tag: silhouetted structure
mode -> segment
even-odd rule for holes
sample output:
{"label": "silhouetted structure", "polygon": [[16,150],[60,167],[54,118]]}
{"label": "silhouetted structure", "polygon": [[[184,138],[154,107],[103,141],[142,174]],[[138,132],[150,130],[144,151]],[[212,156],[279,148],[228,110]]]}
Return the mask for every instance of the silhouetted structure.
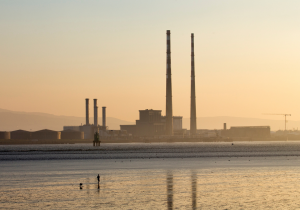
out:
{"label": "silhouetted structure", "polygon": [[71,130],[63,130],[65,131],[61,131],[61,139],[84,139],[84,132]]}
{"label": "silhouetted structure", "polygon": [[167,30],[167,41],[166,39],[167,44],[167,48],[166,71],[166,135],[173,135],[173,120],[172,99],[172,89],[171,70],[171,45],[170,30]]}
{"label": "silhouetted structure", "polygon": [[32,133],[32,139],[53,139],[51,140],[57,139],[61,139],[61,132],[49,130],[47,129],[42,130],[33,132]]}
{"label": "silhouetted structure", "polygon": [[86,98],[86,125],[89,125],[89,100],[90,99]]}
{"label": "silhouetted structure", "polygon": [[182,116],[173,116],[173,132],[180,130],[182,130]]}
{"label": "silhouetted structure", "polygon": [[120,125],[120,130],[125,131],[123,130],[127,131],[128,134],[132,134],[134,136],[138,135],[137,134],[137,130],[136,132],[137,126],[135,125]]}
{"label": "silhouetted structure", "polygon": [[84,126],[79,126],[80,131],[84,132],[84,139],[93,139],[94,130],[94,126],[92,125],[82,125]]}
{"label": "silhouetted structure", "polygon": [[97,99],[94,99],[94,126],[97,127],[98,125],[98,112]]}
{"label": "silhouetted structure", "polygon": [[[84,139],[93,139],[94,137],[95,132],[98,132],[100,136],[106,135],[107,126],[106,125],[106,107],[102,107],[102,112],[103,126],[98,125],[98,112],[97,99],[94,99],[94,124],[89,124],[89,100],[90,99],[86,98],[86,123],[85,125],[77,126],[64,126],[63,130],[65,131],[68,130],[79,131],[84,133]],[[77,135],[76,133],[77,139],[79,136],[79,132]],[[63,134],[66,135],[68,134]]]}
{"label": "silhouetted structure", "polygon": [[15,130],[17,131],[12,131],[11,134],[11,139],[31,139],[31,132],[23,130]]}
{"label": "silhouetted structure", "polygon": [[161,121],[162,116],[161,115],[161,110],[155,110],[149,109],[151,110],[146,109],[148,110],[139,110],[140,115],[140,119],[138,120],[136,120],[136,124],[137,128],[136,131],[137,133],[136,134],[140,136],[148,136],[163,135],[165,130],[165,125]]}
{"label": "silhouetted structure", "polygon": [[194,55],[194,35],[192,32],[191,37],[191,102],[190,119],[190,135],[196,135],[197,126],[196,123],[196,103],[195,86],[195,72]]}
{"label": "silhouetted structure", "polygon": [[94,134],[93,146],[100,146],[100,141],[101,143],[100,139],[99,134],[100,133],[96,132]]}
{"label": "silhouetted structure", "polygon": [[225,129],[221,131],[221,135],[222,137],[237,138],[249,137],[252,138],[269,138],[270,136],[270,126],[240,126],[236,127],[232,127],[229,129],[225,130]]}
{"label": "silhouetted structure", "polygon": [[6,131],[0,131],[0,139],[7,139],[5,140],[11,139],[11,133]]}
{"label": "silhouetted structure", "polygon": [[105,127],[106,127],[106,107],[102,107],[102,126]]}
{"label": "silhouetted structure", "polygon": [[[166,117],[161,115],[162,110],[145,109],[147,110],[139,110],[139,120],[136,120],[136,125],[120,125],[120,129],[123,131],[125,130],[128,131],[126,132],[135,136],[158,136],[165,135],[166,131]],[[172,120],[172,124],[174,124],[174,132],[176,131],[177,134],[181,134],[183,132],[182,125],[182,116],[173,116]]]}
{"label": "silhouetted structure", "polygon": [[120,125],[121,130],[125,130],[133,135],[138,136],[150,136],[163,135],[165,132],[165,123],[162,122],[161,110],[157,110],[147,109],[145,110],[139,110],[139,120],[136,120],[136,125]]}
{"label": "silhouetted structure", "polygon": [[69,131],[67,130],[76,131],[80,131],[80,126],[63,126],[63,131]]}

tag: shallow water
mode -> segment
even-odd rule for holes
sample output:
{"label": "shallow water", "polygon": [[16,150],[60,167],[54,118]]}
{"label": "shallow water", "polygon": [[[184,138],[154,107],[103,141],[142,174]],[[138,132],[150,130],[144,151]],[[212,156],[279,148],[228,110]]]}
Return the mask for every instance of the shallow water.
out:
{"label": "shallow water", "polygon": [[[99,208],[104,209],[275,209],[296,209],[300,207],[299,197],[300,193],[300,158],[297,154],[300,143],[294,142],[269,143],[235,143],[234,145],[221,143],[211,144],[168,144],[154,145],[150,144],[124,145],[104,145],[101,150],[92,148],[88,145],[40,145],[36,147],[30,146],[13,146],[0,148],[0,209],[73,209],[77,207],[83,209]],[[97,174],[101,175],[99,190],[96,178]],[[106,151],[110,155],[104,159],[102,151]],[[55,156],[64,156],[63,160],[56,160]],[[289,155],[283,155],[288,152],[288,148],[293,148]],[[83,183],[83,188],[79,189],[79,183]],[[239,150],[231,147],[239,145]],[[247,155],[242,155],[243,151],[248,151]],[[197,156],[199,152],[206,154]],[[197,155],[191,158],[189,154]],[[15,158],[17,152],[18,159]],[[162,158],[158,156],[168,156]],[[92,154],[92,158],[88,158]]]}

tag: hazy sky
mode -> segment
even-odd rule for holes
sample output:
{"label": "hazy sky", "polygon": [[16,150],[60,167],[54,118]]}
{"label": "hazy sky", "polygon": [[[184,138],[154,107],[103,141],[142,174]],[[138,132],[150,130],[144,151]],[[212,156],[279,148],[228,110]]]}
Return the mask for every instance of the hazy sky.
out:
{"label": "hazy sky", "polygon": [[[0,108],[18,111],[43,112],[60,115],[85,116],[85,98],[98,98],[98,107],[107,106],[107,116],[132,121],[138,118],[138,109],[160,109],[165,115],[166,30],[171,30],[172,73],[173,93],[173,114],[189,118],[190,110],[190,34],[195,33],[195,51],[197,116],[228,116],[282,119],[282,116],[265,116],[261,113],[292,113],[291,120],[300,120],[300,102],[299,98],[300,74],[300,1],[254,0],[212,0],[200,1],[162,0],[82,1],[1,0],[0,5]],[[94,113],[90,102],[90,114]]]}

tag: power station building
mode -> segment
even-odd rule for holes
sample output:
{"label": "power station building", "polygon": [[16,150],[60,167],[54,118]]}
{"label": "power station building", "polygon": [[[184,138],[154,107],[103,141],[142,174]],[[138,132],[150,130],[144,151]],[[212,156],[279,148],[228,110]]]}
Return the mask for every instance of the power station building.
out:
{"label": "power station building", "polygon": [[[136,120],[136,124],[134,125],[120,125],[120,129],[123,131],[126,130],[128,134],[132,134],[134,136],[158,136],[165,135],[166,131],[166,117],[161,115],[162,110],[145,109],[147,110],[139,110],[139,120]],[[172,124],[174,124],[174,130],[182,130],[182,117],[178,116],[177,117],[173,117],[173,121]]]}

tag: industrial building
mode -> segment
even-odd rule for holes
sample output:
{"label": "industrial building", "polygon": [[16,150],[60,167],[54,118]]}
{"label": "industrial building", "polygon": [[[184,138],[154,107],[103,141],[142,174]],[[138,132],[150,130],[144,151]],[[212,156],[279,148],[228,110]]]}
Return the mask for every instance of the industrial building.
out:
{"label": "industrial building", "polygon": [[64,130],[66,131],[62,131],[61,134],[61,139],[84,139],[84,132],[71,130]]}
{"label": "industrial building", "polygon": [[148,110],[139,110],[139,114],[140,116],[139,120],[136,120],[136,135],[141,136],[149,136],[164,135],[165,131],[165,125],[161,120],[161,110],[155,110],[149,109],[151,110],[146,109]]}
{"label": "industrial building", "polygon": [[27,138],[27,140],[32,139],[32,135],[31,137],[32,133],[31,132],[23,130],[15,130],[17,131],[12,131],[11,134],[11,139],[20,139],[18,140],[22,139],[26,140]]}
{"label": "industrial building", "polygon": [[[123,131],[124,130],[128,131],[126,132],[135,136],[158,136],[165,135],[166,129],[166,117],[161,115],[162,110],[145,109],[147,110],[139,110],[139,120],[136,120],[136,124],[134,125],[120,125],[120,129]],[[172,127],[174,128],[173,130],[181,131],[182,129],[182,117],[180,116],[174,116],[172,121]]]}
{"label": "industrial building", "polygon": [[226,124],[224,124],[224,128],[221,132],[221,136],[223,137],[234,138],[242,138],[246,137],[251,138],[270,138],[270,126],[243,126],[231,127],[230,129],[226,129]]}
{"label": "industrial building", "polygon": [[0,139],[7,139],[5,140],[10,139],[11,139],[11,135],[10,132],[4,131],[0,131]]}
{"label": "industrial building", "polygon": [[36,131],[31,133],[31,137],[32,139],[36,139],[40,140],[45,139],[56,140],[61,139],[61,132],[49,130],[47,129],[43,129],[45,130]]}
{"label": "industrial building", "polygon": [[[0,132],[0,139],[4,139],[21,140],[50,140],[69,139],[84,139],[84,132],[71,130],[61,131],[63,132],[48,130],[49,129],[46,129],[38,131],[30,132],[32,131],[18,130],[10,132]],[[74,127],[76,126],[71,126]]]}
{"label": "industrial building", "polygon": [[182,130],[182,118],[184,117],[180,116],[173,116],[173,128],[174,132],[180,130]]}
{"label": "industrial building", "polygon": [[[85,100],[85,107],[86,107],[85,111],[86,119],[86,123],[85,125],[77,126],[65,126],[63,127],[63,131],[67,131],[71,130],[73,131],[82,132],[84,136],[84,139],[92,139],[94,138],[94,134],[95,132],[99,132],[100,138],[101,136],[103,137],[108,135],[106,131],[107,130],[106,121],[106,107],[102,107],[102,125],[101,127],[98,123],[98,110],[97,99],[94,99],[94,124],[90,124],[89,121],[89,100],[87,97]],[[79,138],[80,133],[76,134],[78,138]],[[72,135],[70,134],[63,134],[66,135]]]}

